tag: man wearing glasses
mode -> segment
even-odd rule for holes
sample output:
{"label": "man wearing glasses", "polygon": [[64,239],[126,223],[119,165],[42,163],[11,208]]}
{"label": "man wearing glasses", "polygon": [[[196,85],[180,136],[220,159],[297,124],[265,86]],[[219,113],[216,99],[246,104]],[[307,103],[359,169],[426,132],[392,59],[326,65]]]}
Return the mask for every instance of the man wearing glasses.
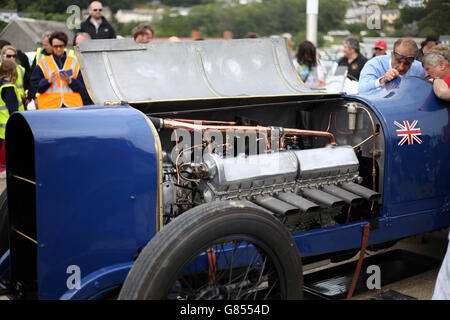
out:
{"label": "man wearing glasses", "polygon": [[[91,37],[91,39],[112,39],[116,38],[115,31],[111,25],[102,14],[103,8],[102,3],[98,1],[93,1],[88,8],[89,16],[86,20],[81,23],[80,28],[76,33],[87,32]],[[74,43],[75,46],[75,40]]]}
{"label": "man wearing glasses", "polygon": [[366,63],[361,72],[359,84],[359,93],[362,94],[368,93],[376,89],[397,78],[400,78],[404,76],[414,76],[425,77],[425,71],[419,61],[415,60],[418,50],[417,44],[411,39],[403,38],[395,41],[393,50],[390,55],[385,55],[374,57]]}

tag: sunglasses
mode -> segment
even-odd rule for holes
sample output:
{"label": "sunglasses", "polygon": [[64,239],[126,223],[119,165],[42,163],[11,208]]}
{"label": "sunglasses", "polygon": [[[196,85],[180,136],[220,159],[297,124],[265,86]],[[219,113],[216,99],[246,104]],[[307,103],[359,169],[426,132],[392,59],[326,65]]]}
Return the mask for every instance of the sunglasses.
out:
{"label": "sunglasses", "polygon": [[6,58],[15,58],[18,56],[16,55],[10,55],[6,54],[6,56],[5,54]]}
{"label": "sunglasses", "polygon": [[58,48],[63,48],[66,46],[64,45],[52,45],[52,47],[57,49]]}
{"label": "sunglasses", "polygon": [[380,51],[385,49],[379,48],[374,48],[375,51]]}
{"label": "sunglasses", "polygon": [[415,59],[415,56],[406,56],[399,53],[395,51],[393,51],[394,55],[394,57],[398,63],[402,62],[402,61],[406,64],[412,64]]}
{"label": "sunglasses", "polygon": [[101,9],[93,9],[94,12],[100,12],[103,10]]}

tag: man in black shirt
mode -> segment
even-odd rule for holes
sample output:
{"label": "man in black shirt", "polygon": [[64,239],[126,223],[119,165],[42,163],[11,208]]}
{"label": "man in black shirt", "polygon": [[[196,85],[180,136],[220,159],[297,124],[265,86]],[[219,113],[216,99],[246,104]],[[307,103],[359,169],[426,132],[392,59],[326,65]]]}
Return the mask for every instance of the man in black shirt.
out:
{"label": "man in black shirt", "polygon": [[348,71],[347,76],[352,80],[360,81],[359,80],[360,73],[365,63],[369,60],[360,53],[359,40],[352,37],[348,37],[344,42],[344,57],[339,60],[338,65],[341,66],[348,66]]}
{"label": "man in black shirt", "polygon": [[[89,16],[86,20],[81,23],[80,27],[81,28],[77,30],[76,34],[83,32],[88,33],[92,39],[112,39],[117,38],[114,29],[102,14],[103,7],[101,2],[97,1],[93,1],[89,6],[88,10],[89,12]],[[75,45],[75,36],[73,45]]]}

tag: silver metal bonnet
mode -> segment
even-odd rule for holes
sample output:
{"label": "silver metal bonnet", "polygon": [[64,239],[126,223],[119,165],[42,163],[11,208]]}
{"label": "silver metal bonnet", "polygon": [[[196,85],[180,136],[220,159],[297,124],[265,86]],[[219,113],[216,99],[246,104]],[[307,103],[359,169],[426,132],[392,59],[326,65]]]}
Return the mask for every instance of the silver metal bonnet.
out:
{"label": "silver metal bonnet", "polygon": [[147,44],[137,44],[131,39],[86,40],[80,43],[77,54],[81,64],[83,77],[91,97],[96,104],[125,101],[136,104],[157,101],[196,100],[225,98],[262,97],[292,95],[292,96],[318,94],[306,87],[299,78],[294,68],[284,38],[261,38],[255,39],[215,40],[171,42],[165,41],[153,41]]}

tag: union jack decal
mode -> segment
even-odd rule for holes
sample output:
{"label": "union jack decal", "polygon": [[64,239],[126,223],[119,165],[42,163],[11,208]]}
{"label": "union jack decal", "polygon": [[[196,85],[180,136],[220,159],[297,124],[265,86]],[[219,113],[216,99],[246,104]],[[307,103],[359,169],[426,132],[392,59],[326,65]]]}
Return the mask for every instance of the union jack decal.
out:
{"label": "union jack decal", "polygon": [[414,144],[414,140],[415,141],[420,144],[422,144],[422,140],[417,136],[421,135],[421,131],[420,128],[416,128],[416,126],[418,122],[418,120],[414,120],[411,124],[407,121],[403,121],[403,125],[396,121],[393,121],[395,125],[400,128],[396,130],[398,136],[403,138],[399,141],[398,146],[402,146],[407,141],[409,145]]}

